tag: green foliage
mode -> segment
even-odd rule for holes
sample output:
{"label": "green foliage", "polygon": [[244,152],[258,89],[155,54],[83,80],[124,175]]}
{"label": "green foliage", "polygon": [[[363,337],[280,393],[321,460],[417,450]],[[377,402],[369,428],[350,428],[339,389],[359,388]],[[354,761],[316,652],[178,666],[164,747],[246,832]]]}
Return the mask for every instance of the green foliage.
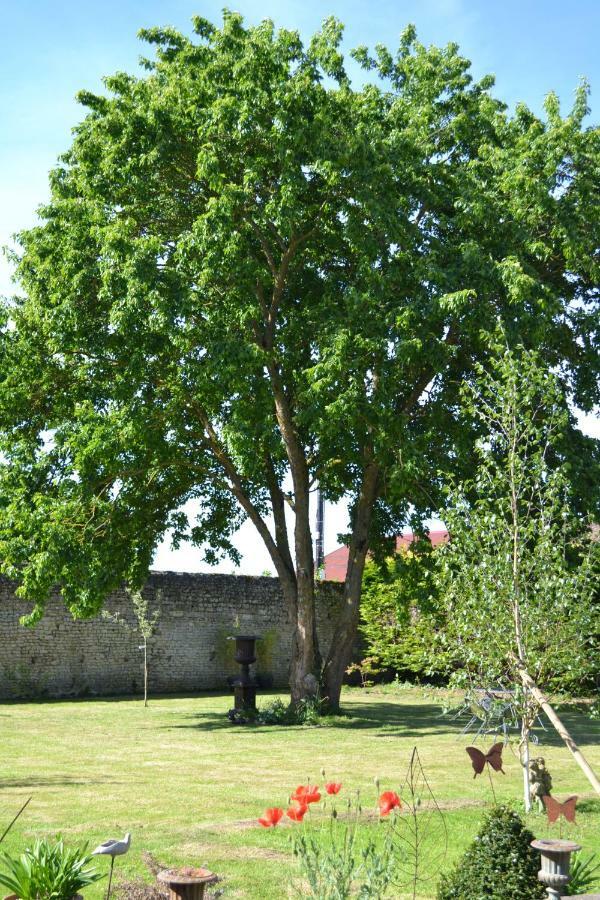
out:
{"label": "green foliage", "polygon": [[[349,497],[359,570],[366,552],[401,530],[411,509],[418,517],[438,508],[443,478],[468,473],[480,424],[475,416],[456,419],[459,386],[488,355],[498,315],[529,346],[537,346],[546,371],[559,368],[578,407],[588,411],[599,398],[597,330],[600,223],[597,195],[600,131],[585,126],[588,87],[581,85],[572,111],[562,118],[553,100],[542,119],[520,104],[513,116],[491,93],[493,78],[475,79],[455,44],[426,48],[407,27],[396,50],[359,48],[353,55],[366,74],[361,87],[350,84],[341,48],[342,25],[330,18],[305,47],[298,33],[263,23],[247,27],[239,14],[226,11],[219,27],[196,17],[192,39],[170,28],[148,28],[141,35],[156,50],[139,77],[120,72],[106,78],[104,94],[80,93],[86,114],[50,177],[51,198],[40,211],[40,225],[21,233],[15,263],[20,293],[5,302],[0,318],[0,566],[35,606],[27,621],[36,622],[56,584],[74,616],[91,616],[122,582],[141,587],[157,545],[167,532],[204,550],[207,561],[238,556],[230,538],[245,517],[256,526],[299,621],[294,647],[312,676],[309,624],[314,611],[314,570],[308,497],[317,480],[327,500]],[[598,449],[571,425],[568,442],[582,504],[598,505]],[[353,642],[360,577],[356,578],[350,604],[343,654]],[[283,512],[287,500],[295,506],[296,572]],[[306,672],[291,667],[300,693]]]}
{"label": "green foliage", "polygon": [[137,624],[137,629],[146,643],[155,633],[160,617],[162,602],[162,592],[158,591],[156,599],[158,606],[151,615],[149,611],[149,599],[139,590],[130,591],[130,596]]}
{"label": "green foliage", "polygon": [[367,655],[358,668],[364,680],[382,670],[389,670],[414,676],[433,676],[448,671],[448,652],[432,658],[431,647],[437,632],[443,623],[444,610],[437,595],[434,577],[434,552],[428,540],[421,540],[411,545],[410,549],[401,549],[395,555],[380,562],[371,560],[366,563],[363,581],[360,630],[363,636]]}
{"label": "green foliage", "polygon": [[482,687],[499,683],[513,688],[521,683],[514,659],[518,657],[540,688],[575,692],[589,690],[600,670],[600,609],[595,601],[600,545],[592,540],[590,523],[574,514],[572,488],[564,473],[563,443],[569,416],[560,382],[545,371],[535,351],[512,351],[506,348],[496,356],[487,372],[480,370],[478,381],[464,390],[467,414],[479,417],[485,432],[477,448],[478,464],[474,477],[450,491],[444,517],[452,538],[438,555],[438,588],[446,606],[446,627],[440,635],[440,646],[453,649],[462,666],[454,681]]}
{"label": "green foliage", "polygon": [[537,881],[537,873],[540,867],[539,854],[531,848],[530,843],[534,838],[516,813],[508,807],[501,806],[495,808],[487,815],[477,836],[453,871],[441,880],[437,894],[438,900],[479,900],[484,897],[493,900],[503,900],[508,897],[524,900],[541,900],[545,895],[545,888]]}
{"label": "green foliage", "polygon": [[289,714],[290,706],[280,698],[277,698],[262,706],[258,709],[257,720],[260,724],[269,725],[282,725],[291,724],[289,720]]}
{"label": "green foliage", "polygon": [[569,893],[574,895],[586,894],[600,886],[600,862],[595,854],[585,856],[578,852],[572,855],[570,870],[570,880],[568,885]]}
{"label": "green foliage", "polygon": [[400,850],[395,838],[395,811],[389,821],[382,822],[374,835],[371,828],[367,833],[359,820],[360,806],[357,800],[353,810],[344,818],[339,817],[334,807],[327,822],[318,830],[307,827],[293,837],[293,849],[309,887],[308,895],[316,900],[347,900],[351,897],[357,897],[361,900],[379,900],[384,897],[393,880]]}
{"label": "green foliage", "polygon": [[256,722],[265,725],[304,725],[317,726],[322,723],[323,713],[323,701],[317,697],[307,697],[296,703],[284,703],[279,697],[260,708],[256,715]]}
{"label": "green foliage", "polygon": [[4,853],[0,855],[0,859],[5,871],[0,873],[0,884],[16,895],[21,900],[70,900],[83,888],[97,881],[105,876],[89,865],[93,859],[87,852],[87,846],[66,848],[62,839],[53,844],[44,839],[36,841],[32,848],[28,848],[20,857],[14,858]]}

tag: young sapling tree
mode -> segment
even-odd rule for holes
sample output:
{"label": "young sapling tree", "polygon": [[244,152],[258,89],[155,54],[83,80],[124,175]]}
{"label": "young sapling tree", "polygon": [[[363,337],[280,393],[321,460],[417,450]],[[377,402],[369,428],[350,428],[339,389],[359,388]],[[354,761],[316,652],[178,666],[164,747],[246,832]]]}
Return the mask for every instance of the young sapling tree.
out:
{"label": "young sapling tree", "polygon": [[[487,370],[478,365],[478,378],[463,390],[463,410],[481,422],[482,434],[477,447],[478,464],[472,479],[450,489],[444,517],[451,539],[438,555],[438,585],[446,607],[447,625],[440,639],[461,662],[453,681],[484,687],[500,685],[513,691],[521,722],[520,754],[523,771],[525,808],[530,809],[529,772],[529,738],[539,706],[548,707],[542,692],[551,688],[568,692],[575,684],[591,683],[598,669],[600,624],[595,596],[599,547],[586,520],[573,512],[569,482],[564,471],[563,446],[570,416],[560,380],[547,374],[536,352],[500,347]],[[598,781],[584,761],[587,776],[598,791]],[[581,753],[568,735],[567,745],[576,750],[583,769]]]}
{"label": "young sapling tree", "polygon": [[103,617],[111,621],[116,622],[130,629],[134,630],[141,636],[142,642],[139,649],[143,651],[144,706],[148,707],[148,643],[155,633],[159,622],[162,605],[162,593],[159,589],[156,593],[156,604],[152,614],[149,609],[149,601],[140,590],[128,589],[127,593],[130,597],[135,618],[135,625],[131,625],[118,613],[111,613],[103,609]]}

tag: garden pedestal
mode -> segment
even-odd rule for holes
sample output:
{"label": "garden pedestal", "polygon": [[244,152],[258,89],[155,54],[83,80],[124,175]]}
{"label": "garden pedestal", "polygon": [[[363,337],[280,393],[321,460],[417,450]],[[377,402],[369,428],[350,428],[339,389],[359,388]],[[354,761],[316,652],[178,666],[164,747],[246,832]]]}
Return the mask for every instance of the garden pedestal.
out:
{"label": "garden pedestal", "polygon": [[548,899],[555,900],[564,896],[563,892],[570,879],[570,858],[572,853],[581,849],[580,845],[570,841],[554,839],[538,839],[531,843],[532,847],[540,851],[541,855],[541,868],[538,873],[538,880],[546,886]]}
{"label": "garden pedestal", "polygon": [[185,868],[178,870],[166,870],[158,873],[157,880],[168,887],[170,900],[203,900],[206,885],[215,883],[218,879],[216,875],[203,868]]}

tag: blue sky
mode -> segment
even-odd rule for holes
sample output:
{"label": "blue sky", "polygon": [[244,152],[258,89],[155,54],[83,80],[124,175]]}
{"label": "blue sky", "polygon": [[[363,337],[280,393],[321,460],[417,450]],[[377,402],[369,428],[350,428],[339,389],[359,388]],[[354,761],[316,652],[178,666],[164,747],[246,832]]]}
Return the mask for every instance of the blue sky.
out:
{"label": "blue sky", "polygon": [[[9,243],[11,234],[34,223],[36,207],[47,198],[47,172],[70,142],[70,130],[83,114],[74,97],[79,89],[100,90],[102,76],[120,70],[135,72],[139,56],[151,50],[137,40],[137,29],[153,25],[172,25],[189,32],[190,17],[196,13],[218,22],[223,3],[201,0],[25,0],[19,3],[0,0],[4,35],[0,66],[0,245]],[[592,88],[590,121],[600,122],[600,54],[597,47],[600,30],[600,0],[520,0],[378,0],[368,3],[355,0],[292,0],[236,1],[229,6],[241,12],[250,23],[269,17],[282,26],[298,29],[305,38],[311,35],[327,15],[334,14],[346,24],[345,45],[385,43],[393,49],[406,23],[413,22],[423,43],[459,42],[463,54],[472,60],[475,77],[491,72],[496,75],[496,95],[512,106],[521,99],[539,113],[546,92],[556,90],[566,110],[581,76],[589,79]],[[250,528],[244,528],[239,544],[246,558],[241,570],[254,573],[270,566]],[[172,554],[165,545],[158,553],[157,563],[161,568],[200,569],[196,551]],[[343,510],[329,510],[326,549],[334,548],[336,534],[344,528]],[[0,259],[0,294],[10,292],[9,266]],[[594,421],[587,421],[587,428],[596,430]]]}

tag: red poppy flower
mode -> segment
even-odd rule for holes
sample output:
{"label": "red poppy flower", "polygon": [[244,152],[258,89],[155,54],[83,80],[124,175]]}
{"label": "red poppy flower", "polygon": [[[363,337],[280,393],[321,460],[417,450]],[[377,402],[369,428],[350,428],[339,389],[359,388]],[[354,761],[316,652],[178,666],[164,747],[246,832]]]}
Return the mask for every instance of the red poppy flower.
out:
{"label": "red poppy flower", "polygon": [[292,821],[297,822],[301,822],[308,809],[308,804],[300,804],[296,807],[290,807],[287,811],[287,815]]}
{"label": "red poppy flower", "polygon": [[305,805],[321,801],[321,796],[317,786],[307,785],[299,785],[291,796],[291,799],[301,805]]}
{"label": "red poppy flower", "polygon": [[265,812],[264,816],[259,818],[258,821],[263,827],[272,827],[276,826],[283,816],[283,809],[279,808],[268,808]]}
{"label": "red poppy flower", "polygon": [[401,805],[401,800],[397,793],[393,791],[384,791],[379,798],[379,808],[381,816],[386,816],[395,808],[399,808]]}
{"label": "red poppy flower", "polygon": [[338,794],[343,784],[334,782],[330,782],[325,785],[325,789],[328,794],[333,795]]}

